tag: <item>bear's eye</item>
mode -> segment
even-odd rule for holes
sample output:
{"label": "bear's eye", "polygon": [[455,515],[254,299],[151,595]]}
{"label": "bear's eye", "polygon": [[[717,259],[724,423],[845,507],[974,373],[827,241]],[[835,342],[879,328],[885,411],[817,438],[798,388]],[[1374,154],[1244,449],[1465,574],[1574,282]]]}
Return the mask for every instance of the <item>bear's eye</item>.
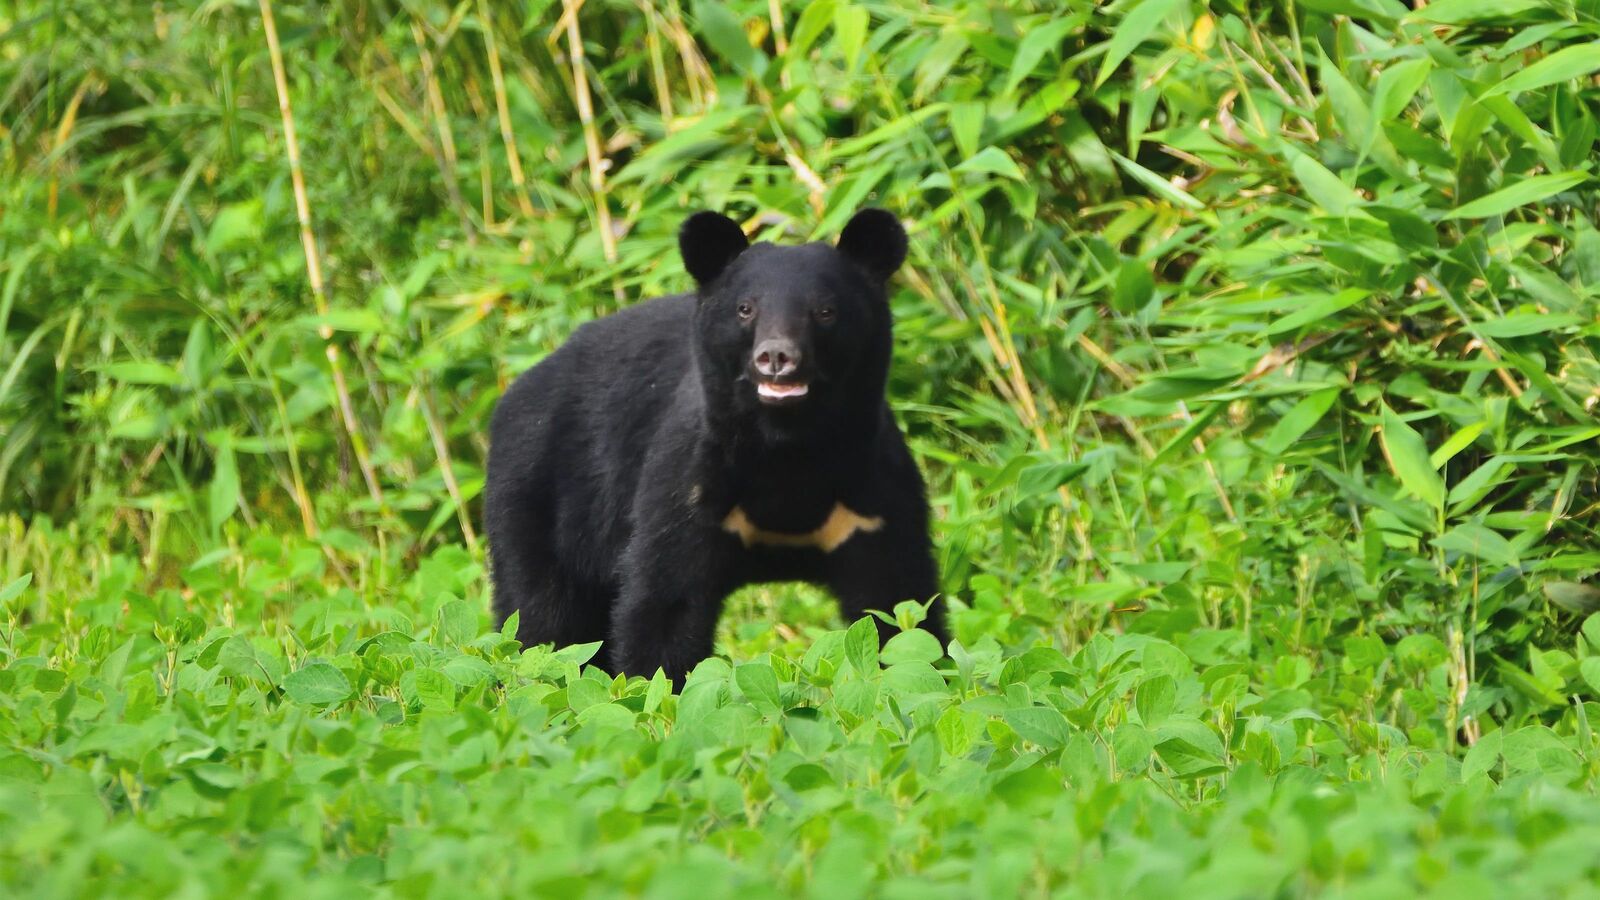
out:
{"label": "bear's eye", "polygon": [[829,323],[833,321],[837,318],[837,310],[831,306],[822,306],[816,310],[815,315],[818,321],[825,323]]}
{"label": "bear's eye", "polygon": [[754,307],[749,301],[739,302],[737,309],[738,316],[742,319],[749,319],[754,313]]}

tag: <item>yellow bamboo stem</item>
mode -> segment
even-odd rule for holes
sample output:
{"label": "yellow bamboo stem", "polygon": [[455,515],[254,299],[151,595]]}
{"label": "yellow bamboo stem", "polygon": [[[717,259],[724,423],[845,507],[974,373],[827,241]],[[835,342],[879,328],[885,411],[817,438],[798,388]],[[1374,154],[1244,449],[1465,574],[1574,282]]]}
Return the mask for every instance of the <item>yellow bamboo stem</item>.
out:
{"label": "yellow bamboo stem", "polygon": [[[329,311],[301,162],[286,74],[272,10],[271,0],[259,0],[261,12],[284,132],[284,137],[302,244],[307,266],[308,279],[317,313],[325,319]],[[318,327],[332,373],[343,423],[371,497],[381,507],[384,503],[384,497],[354,413],[338,344],[333,341],[333,329],[325,321]]]}
{"label": "yellow bamboo stem", "polygon": [[568,56],[572,73],[575,104],[578,110],[586,150],[590,188],[596,207],[602,247],[608,263],[615,262],[618,254],[608,202],[601,149],[587,74],[587,66],[578,17],[579,0],[563,0],[566,38],[569,46]]}

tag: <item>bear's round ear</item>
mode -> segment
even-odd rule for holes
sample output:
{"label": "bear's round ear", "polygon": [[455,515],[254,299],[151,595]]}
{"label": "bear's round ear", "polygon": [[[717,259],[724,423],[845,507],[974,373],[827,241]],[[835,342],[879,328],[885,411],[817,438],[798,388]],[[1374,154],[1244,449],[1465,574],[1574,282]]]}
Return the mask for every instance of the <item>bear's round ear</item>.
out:
{"label": "bear's round ear", "polygon": [[865,208],[856,213],[841,232],[837,246],[838,251],[860,266],[871,275],[881,281],[886,281],[904,263],[908,246],[906,232],[897,218],[886,210],[874,208]]}
{"label": "bear's round ear", "polygon": [[714,212],[702,211],[690,216],[682,225],[679,232],[679,249],[686,269],[699,285],[706,285],[720,275],[734,259],[748,247],[748,240],[739,225],[730,218]]}

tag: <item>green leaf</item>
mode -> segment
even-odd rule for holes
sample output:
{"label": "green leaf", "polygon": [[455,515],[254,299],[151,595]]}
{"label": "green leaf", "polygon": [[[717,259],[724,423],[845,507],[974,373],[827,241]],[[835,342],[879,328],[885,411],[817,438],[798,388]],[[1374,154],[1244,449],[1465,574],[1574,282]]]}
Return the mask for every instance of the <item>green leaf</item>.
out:
{"label": "green leaf", "polygon": [[978,173],[995,175],[1019,181],[1026,181],[1026,176],[1014,160],[998,147],[990,146],[984,148],[975,156],[963,161],[955,167],[954,171],[964,173]]}
{"label": "green leaf", "polygon": [[836,10],[837,0],[815,0],[806,4],[792,33],[787,53],[788,59],[803,59],[808,51],[832,20]]}
{"label": "green leaf", "polygon": [[182,376],[179,370],[174,366],[152,361],[128,361],[112,363],[103,366],[99,369],[112,379],[130,384],[165,386],[179,386],[182,382]]}
{"label": "green leaf", "polygon": [[1151,461],[1151,466],[1160,466],[1175,456],[1185,447],[1192,446],[1194,441],[1226,407],[1227,403],[1210,403],[1196,415],[1192,416],[1182,429],[1163,445]]}
{"label": "green leaf", "polygon": [[856,672],[864,677],[875,675],[879,669],[879,634],[876,620],[869,616],[858,620],[850,626],[846,633],[845,642],[846,657]]}
{"label": "green leaf", "polygon": [[779,683],[775,672],[771,666],[762,662],[738,665],[734,670],[734,680],[742,693],[755,704],[771,713],[782,712]]}
{"label": "green leaf", "polygon": [[494,671],[491,665],[481,658],[466,654],[457,654],[446,661],[440,670],[454,683],[462,687],[470,688],[494,681]]}
{"label": "green leaf", "polygon": [[1431,542],[1442,549],[1464,553],[1475,558],[1508,566],[1519,564],[1519,555],[1509,542],[1495,531],[1475,523],[1461,523]]}
{"label": "green leaf", "polygon": [[1486,218],[1502,215],[1513,210],[1541,201],[1589,180],[1589,174],[1579,171],[1568,172],[1533,176],[1467,203],[1446,214],[1445,219]]}
{"label": "green leaf", "polygon": [[1581,675],[1592,691],[1600,695],[1600,657],[1591,656],[1582,660],[1579,665]]}
{"label": "green leaf", "polygon": [[1140,685],[1136,692],[1135,705],[1140,716],[1140,720],[1147,729],[1154,729],[1162,725],[1175,709],[1177,690],[1175,681],[1172,676],[1163,674],[1147,680]]}
{"label": "green leaf", "polygon": [[1066,35],[1080,28],[1083,23],[1082,14],[1071,14],[1047,22],[1037,27],[1027,30],[1019,42],[1009,70],[1003,93],[1007,95],[1014,93],[1023,80],[1031,74],[1046,54],[1060,46]]}
{"label": "green leaf", "polygon": [[360,334],[380,334],[386,332],[388,326],[383,318],[375,311],[363,308],[333,308],[323,315],[311,317],[307,320],[316,327],[326,326],[332,330]]}
{"label": "green leaf", "polygon": [[1089,467],[1087,463],[1063,461],[1048,461],[1022,467],[1017,474],[1016,483],[1015,498],[1021,500],[1041,496],[1052,492],[1061,486],[1071,482],[1081,476]]}
{"label": "green leaf", "polygon": [[724,4],[715,0],[695,0],[692,7],[699,32],[715,52],[742,72],[750,72],[755,68],[758,52],[750,43],[740,19]]}
{"label": "green leaf", "polygon": [[1108,41],[1095,82],[1096,87],[1103,85],[1120,64],[1142,43],[1151,36],[1171,12],[1179,6],[1178,0],[1142,0],[1137,5],[1127,10]]}
{"label": "green leaf", "polygon": [[973,735],[962,710],[957,707],[950,707],[945,710],[937,721],[935,728],[942,750],[951,758],[960,758],[970,750],[973,744]]}
{"label": "green leaf", "polygon": [[881,657],[884,665],[892,665],[908,662],[934,663],[944,656],[944,651],[937,638],[928,632],[920,629],[900,632],[886,642],[882,650]]}
{"label": "green leaf", "polygon": [[[1600,613],[1600,588],[1583,583],[1566,581],[1551,581],[1544,584],[1542,589],[1547,598],[1556,605],[1573,612],[1586,615]],[[1593,648],[1600,652],[1600,643]],[[1586,622],[1585,634],[1589,634]],[[1600,627],[1595,633],[1600,636]]]}
{"label": "green leaf", "polygon": [[1360,201],[1352,189],[1337,176],[1318,161],[1305,154],[1295,152],[1292,157],[1291,168],[1296,180],[1300,182],[1308,197],[1318,206],[1332,215],[1345,216],[1357,211]]}
{"label": "green leaf", "polygon": [[215,528],[231,516],[238,507],[240,499],[240,482],[232,443],[225,441],[216,448],[213,473],[208,494],[208,500],[211,527]]}
{"label": "green leaf", "polygon": [[1462,450],[1471,445],[1484,430],[1488,424],[1487,420],[1479,420],[1460,429],[1443,444],[1430,454],[1429,461],[1432,467],[1436,470],[1442,468],[1445,464]]}
{"label": "green leaf", "polygon": [[263,203],[258,198],[224,206],[215,217],[206,236],[207,252],[213,255],[238,247],[259,242],[263,234]]}
{"label": "green leaf", "polygon": [[319,662],[304,667],[283,678],[282,688],[292,701],[309,705],[324,705],[342,702],[351,696],[353,689],[348,679],[341,670],[331,664]]}
{"label": "green leaf", "polygon": [[1127,174],[1157,196],[1177,206],[1194,211],[1205,210],[1205,204],[1167,180],[1131,159],[1113,151],[1111,155],[1116,164]]}
{"label": "green leaf", "polygon": [[446,645],[463,645],[478,637],[481,613],[478,607],[463,600],[452,600],[439,607],[439,634]]}
{"label": "green leaf", "polygon": [[1270,324],[1266,330],[1267,335],[1274,336],[1298,331],[1306,326],[1323,322],[1343,310],[1361,303],[1369,297],[1371,292],[1361,288],[1347,288],[1331,295],[1314,297],[1302,308]]}
{"label": "green leaf", "polygon": [[1262,449],[1272,457],[1280,456],[1323,418],[1343,391],[1339,387],[1312,393],[1301,400],[1280,419],[1262,442]]}
{"label": "green leaf", "polygon": [[1112,307],[1123,314],[1131,314],[1147,305],[1154,296],[1155,284],[1148,264],[1135,259],[1124,260],[1118,271],[1118,277],[1112,299]]}
{"label": "green leaf", "polygon": [[852,3],[841,3],[837,6],[834,16],[834,43],[848,70],[854,72],[860,68],[863,50],[870,24],[870,14],[866,8]]}
{"label": "green leaf", "polygon": [[1458,25],[1513,18],[1523,13],[1544,8],[1544,0],[1436,0],[1414,11],[1405,18],[1409,21],[1424,21]]}
{"label": "green leaf", "polygon": [[20,596],[25,589],[30,585],[33,579],[33,575],[30,571],[14,579],[0,589],[0,604],[4,604]]}
{"label": "green leaf", "polygon": [[1446,495],[1444,481],[1432,465],[1426,445],[1420,435],[1385,404],[1382,410],[1380,437],[1384,453],[1392,470],[1406,490],[1436,509],[1442,508]]}
{"label": "green leaf", "polygon": [[1424,84],[1433,66],[1430,59],[1423,57],[1399,62],[1385,68],[1379,77],[1375,88],[1372,102],[1374,117],[1379,122],[1391,121],[1397,118]]}
{"label": "green leaf", "polygon": [[1025,739],[1048,749],[1055,749],[1064,745],[1070,736],[1071,730],[1064,716],[1053,707],[1031,706],[1007,710],[1004,715],[1006,723]]}
{"label": "green leaf", "polygon": [[1487,91],[1484,96],[1491,96],[1525,91],[1582,78],[1600,70],[1600,41],[1566,47],[1524,68],[1519,69]]}
{"label": "green leaf", "polygon": [[1513,314],[1473,324],[1474,333],[1498,339],[1521,337],[1577,327],[1586,323],[1580,315],[1530,312]]}

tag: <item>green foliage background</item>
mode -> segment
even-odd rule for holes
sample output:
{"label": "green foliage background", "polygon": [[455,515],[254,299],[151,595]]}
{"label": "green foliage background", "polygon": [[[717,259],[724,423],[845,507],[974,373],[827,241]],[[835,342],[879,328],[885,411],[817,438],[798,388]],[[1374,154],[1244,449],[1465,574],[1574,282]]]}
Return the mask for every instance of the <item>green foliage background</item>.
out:
{"label": "green foliage background", "polygon": [[[172,3],[16,0],[0,6],[0,779],[0,891],[17,895],[260,895],[939,896],[1592,895],[1596,878],[1600,572],[1600,388],[1599,3],[1589,0],[1438,0],[1415,12],[1390,0],[949,3],[397,0]],[[957,640],[947,661],[915,630],[878,649],[869,623],[841,623],[820,594],[788,586],[741,593],[725,615],[719,648],[677,697],[659,680],[614,681],[581,666],[593,648],[523,650],[489,622],[477,515],[487,415],[502,386],[586,319],[686,285],[672,236],[690,210],[725,209],[767,240],[829,239],[863,203],[894,209],[913,230],[912,258],[897,282],[894,402],[931,481]],[[273,72],[283,63],[322,289],[312,290]]]}

